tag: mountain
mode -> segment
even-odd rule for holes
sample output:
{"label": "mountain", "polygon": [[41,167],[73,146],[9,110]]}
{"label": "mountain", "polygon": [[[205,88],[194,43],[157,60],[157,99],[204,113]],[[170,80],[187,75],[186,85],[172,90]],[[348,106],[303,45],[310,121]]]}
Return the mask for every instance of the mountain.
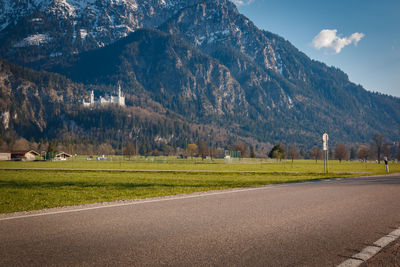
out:
{"label": "mountain", "polygon": [[81,54],[75,63],[65,70],[56,70],[75,80],[88,84],[115,84],[122,81],[128,93],[134,95],[146,94],[150,98],[158,102],[166,108],[175,112],[179,112],[195,121],[204,123],[210,120],[226,120],[232,117],[246,117],[248,112],[248,104],[245,97],[245,92],[238,82],[233,78],[228,68],[213,58],[201,52],[181,39],[156,30],[145,29],[139,30],[125,38],[104,48]]}
{"label": "mountain", "polygon": [[[199,3],[181,10],[169,20],[160,26],[161,30],[183,38],[203,52],[219,60],[226,65],[245,90],[249,104],[262,114],[264,120],[262,130],[273,131],[279,126],[270,121],[285,121],[287,131],[295,129],[294,136],[299,132],[306,134],[327,131],[348,142],[359,140],[367,141],[372,132],[383,132],[394,138],[399,132],[400,120],[399,99],[370,93],[361,87],[350,82],[347,75],[340,70],[312,60],[278,35],[258,29],[249,19],[239,13],[233,4],[228,1],[208,1]],[[273,138],[282,137],[287,140],[299,138],[289,136],[285,133],[278,132]],[[289,122],[296,122],[292,127]],[[392,125],[389,130],[387,125]],[[387,123],[382,124],[378,121]]]}
{"label": "mountain", "polygon": [[[0,56],[15,63],[53,72],[81,89],[75,93],[74,105],[65,106],[64,113],[68,121],[76,122],[83,135],[104,140],[120,139],[129,134],[126,125],[111,123],[107,131],[107,138],[101,131],[105,123],[83,121],[83,115],[90,111],[80,109],[79,103],[92,88],[98,94],[111,93],[120,82],[128,98],[129,106],[125,111],[111,108],[106,111],[94,110],[95,114],[111,114],[115,121],[117,115],[126,118],[148,114],[171,123],[154,122],[157,127],[145,134],[147,142],[154,147],[154,140],[161,138],[179,146],[186,140],[197,140],[211,135],[224,146],[238,138],[248,143],[276,143],[281,142],[306,146],[319,144],[322,133],[327,131],[334,142],[358,143],[368,142],[375,133],[383,133],[389,140],[396,141],[400,133],[400,99],[367,91],[359,85],[350,82],[346,74],[338,69],[310,59],[282,37],[259,29],[247,18],[239,13],[234,4],[227,0],[157,1],[112,0],[16,1],[6,0],[0,8],[0,22],[3,26],[0,32]],[[136,120],[142,129],[151,127],[142,120]],[[82,110],[79,118],[72,116],[74,110]],[[30,137],[26,131],[16,130],[19,135]],[[52,106],[42,113],[52,113]],[[35,116],[27,121],[38,120]],[[123,134],[117,134],[123,128]]]}
{"label": "mountain", "polygon": [[140,28],[155,28],[184,6],[192,4],[195,0],[68,0],[2,0],[0,4],[0,52],[5,58],[22,65],[34,67],[41,70],[45,64],[51,62],[56,58],[67,58],[74,54],[104,46],[124,37]]}

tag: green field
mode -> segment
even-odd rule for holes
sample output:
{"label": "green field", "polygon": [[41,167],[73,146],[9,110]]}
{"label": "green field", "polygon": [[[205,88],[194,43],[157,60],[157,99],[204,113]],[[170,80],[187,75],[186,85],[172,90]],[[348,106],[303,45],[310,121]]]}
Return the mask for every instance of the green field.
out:
{"label": "green field", "polygon": [[[384,164],[353,162],[344,162],[330,161],[329,174],[323,174],[323,166],[322,161],[303,160],[278,162],[271,160],[244,160],[234,163],[226,163],[222,160],[179,160],[171,158],[144,158],[128,160],[115,159],[104,161],[73,160],[62,162],[0,162],[0,187],[0,213],[4,213],[90,203],[171,195],[178,194],[221,189],[258,186],[278,183],[295,182],[336,177],[347,177],[385,173]],[[400,164],[390,164],[391,172],[400,172]],[[7,170],[3,168],[16,168]],[[48,170],[50,168],[59,170]],[[144,170],[154,170],[149,172]]]}

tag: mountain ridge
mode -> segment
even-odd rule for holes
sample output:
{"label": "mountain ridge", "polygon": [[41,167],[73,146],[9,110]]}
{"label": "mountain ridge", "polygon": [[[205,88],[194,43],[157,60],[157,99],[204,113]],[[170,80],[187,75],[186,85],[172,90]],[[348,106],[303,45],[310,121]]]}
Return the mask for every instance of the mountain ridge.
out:
{"label": "mountain ridge", "polygon": [[[256,142],[276,143],[281,142],[302,145],[318,145],[321,133],[328,132],[336,142],[354,143],[369,142],[371,136],[379,132],[394,142],[400,135],[400,98],[368,92],[362,87],[351,82],[343,71],[311,59],[283,38],[267,31],[258,29],[249,19],[239,13],[234,4],[226,0],[180,1],[163,2],[173,4],[163,10],[161,1],[153,1],[146,6],[143,1],[116,1],[122,5],[135,2],[145,10],[150,11],[152,6],[154,14],[148,18],[150,28],[139,27],[124,37],[111,35],[109,43],[102,46],[90,45],[79,48],[63,42],[72,36],[68,25],[68,37],[56,38],[50,35],[52,42],[60,41],[51,48],[41,44],[22,47],[2,46],[0,56],[13,62],[41,69],[54,71],[64,75],[86,90],[94,89],[100,93],[105,93],[118,83],[122,83],[132,107],[138,106],[144,111],[143,101],[164,111],[163,116],[175,116],[177,124],[200,125],[208,129],[197,135],[187,131],[175,141],[181,144],[185,134],[197,140],[211,134],[212,128],[226,130],[220,144],[239,138],[249,143]],[[31,15],[0,32],[0,44],[18,43],[24,40],[33,42],[41,40],[27,40],[22,37],[30,34],[37,26],[37,33],[44,34],[52,25],[63,22],[50,17],[46,24],[38,27],[36,22],[27,27],[29,21],[39,15]],[[69,54],[49,56],[57,52],[58,46],[63,46]],[[109,5],[105,13],[119,12],[117,7]],[[106,23],[102,26],[112,32],[114,28]],[[17,58],[23,53],[25,62],[18,62]],[[150,132],[148,142],[152,140],[154,134]],[[99,4],[99,0],[94,0],[87,3]],[[7,36],[16,27],[18,31]],[[97,19],[103,18],[99,12]],[[105,6],[111,2],[103,1]],[[65,22],[70,26],[74,22]],[[87,23],[83,20],[78,23]],[[168,136],[162,137],[171,140]]]}

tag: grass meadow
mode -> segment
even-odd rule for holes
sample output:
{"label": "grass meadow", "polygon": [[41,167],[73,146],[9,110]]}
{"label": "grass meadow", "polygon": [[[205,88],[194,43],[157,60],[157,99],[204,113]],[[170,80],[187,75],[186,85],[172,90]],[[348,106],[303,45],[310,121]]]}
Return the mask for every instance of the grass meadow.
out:
{"label": "grass meadow", "polygon": [[[306,181],[318,179],[383,174],[385,170],[384,164],[356,162],[347,162],[329,161],[329,174],[323,174],[323,161],[301,160],[277,162],[273,160],[260,160],[244,159],[239,162],[227,163],[222,160],[202,160],[196,159],[180,160],[172,158],[137,158],[126,161],[116,157],[103,161],[88,161],[80,159],[54,162],[0,162],[0,213],[7,213],[100,202],[163,196],[204,191],[244,187],[250,187],[281,183]],[[390,163],[391,172],[400,172],[400,163]]]}

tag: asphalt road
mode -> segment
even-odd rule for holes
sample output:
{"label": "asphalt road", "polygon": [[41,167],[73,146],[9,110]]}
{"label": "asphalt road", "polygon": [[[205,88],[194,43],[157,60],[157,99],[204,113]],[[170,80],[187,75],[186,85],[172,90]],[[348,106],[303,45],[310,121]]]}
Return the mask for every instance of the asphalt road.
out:
{"label": "asphalt road", "polygon": [[225,191],[209,194],[190,195],[185,197],[138,202],[127,205],[85,210],[31,217],[25,217],[6,220],[0,218],[0,266],[52,265],[65,266],[78,265],[183,266],[335,266],[400,226],[400,175],[386,177],[357,178],[272,186],[240,191]]}

